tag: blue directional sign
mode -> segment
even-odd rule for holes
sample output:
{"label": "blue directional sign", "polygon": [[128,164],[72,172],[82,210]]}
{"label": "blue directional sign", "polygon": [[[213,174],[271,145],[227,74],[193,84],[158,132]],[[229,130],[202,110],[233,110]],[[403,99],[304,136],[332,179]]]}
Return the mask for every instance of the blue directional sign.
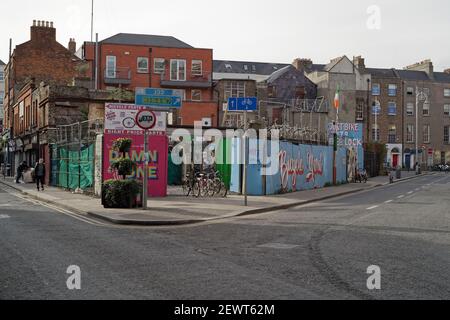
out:
{"label": "blue directional sign", "polygon": [[135,103],[138,105],[147,106],[157,108],[174,108],[179,109],[182,105],[182,93],[178,90],[172,90],[153,88],[137,88],[136,91]]}
{"label": "blue directional sign", "polygon": [[241,98],[229,98],[228,103],[228,111],[241,111],[239,112],[246,111],[256,111],[258,108],[257,102],[257,98],[255,97],[245,97]]}

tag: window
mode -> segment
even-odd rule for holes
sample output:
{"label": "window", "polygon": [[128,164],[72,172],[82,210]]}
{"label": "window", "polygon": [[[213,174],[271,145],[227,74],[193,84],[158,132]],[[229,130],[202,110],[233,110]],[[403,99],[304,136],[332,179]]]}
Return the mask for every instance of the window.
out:
{"label": "window", "polygon": [[373,84],[372,87],[372,95],[375,96],[379,96],[381,92],[379,91],[381,91],[380,88],[380,84]]}
{"label": "window", "polygon": [[388,143],[392,143],[390,144],[396,143],[396,127],[395,125],[391,125],[389,128],[388,135]]}
{"label": "window", "polygon": [[249,70],[248,65],[244,65],[243,67],[244,71],[248,71]]}
{"label": "window", "polygon": [[444,115],[446,116],[450,116],[450,104],[445,104],[444,107]]}
{"label": "window", "polygon": [[114,56],[106,56],[106,77],[109,78],[116,78],[116,57]]}
{"label": "window", "polygon": [[444,91],[444,96],[446,97],[450,97],[450,88],[445,88]]}
{"label": "window", "polygon": [[412,87],[408,87],[406,92],[408,96],[409,94],[410,96],[414,94],[414,88]]}
{"label": "window", "polygon": [[171,64],[170,68],[171,72],[170,79],[172,81],[186,81],[186,60],[181,60],[173,59],[175,60],[171,60]]}
{"label": "window", "polygon": [[245,97],[245,92],[246,86],[245,82],[235,81],[229,81],[225,83],[224,97],[227,102],[229,98],[234,97]]}
{"label": "window", "polygon": [[423,143],[430,143],[430,125],[424,125],[423,128]]}
{"label": "window", "polygon": [[380,139],[380,130],[378,125],[373,125],[372,128],[372,139],[374,142],[378,142]]}
{"label": "window", "polygon": [[255,72],[256,72],[256,66],[254,65],[252,65],[252,71]]}
{"label": "window", "polygon": [[0,105],[3,105],[4,99],[4,92],[2,91],[0,91]]}
{"label": "window", "polygon": [[389,102],[388,105],[388,115],[393,116],[397,115],[397,107],[395,102]]}
{"label": "window", "polygon": [[408,116],[413,116],[414,114],[414,103],[407,103],[406,112]]}
{"label": "window", "polygon": [[450,126],[444,126],[444,144],[449,144],[449,140]]}
{"label": "window", "polygon": [[202,76],[203,74],[202,61],[200,60],[192,60],[192,67],[191,72],[192,76]]}
{"label": "window", "polygon": [[154,61],[154,73],[159,74],[161,74],[165,72],[165,59],[161,58],[155,58]]}
{"label": "window", "polygon": [[381,105],[379,101],[377,100],[373,102],[372,107],[372,114],[375,115],[379,116],[380,115],[382,110],[381,109]]}
{"label": "window", "polygon": [[414,125],[410,124],[408,124],[406,128],[406,142],[409,143],[413,143],[414,141]]}
{"label": "window", "polygon": [[364,111],[365,101],[360,99],[357,104],[356,111],[356,120],[359,121],[363,121],[364,119]]}
{"label": "window", "polygon": [[144,57],[138,57],[137,60],[137,69],[138,73],[148,73],[149,69],[149,62],[148,58]]}
{"label": "window", "polygon": [[388,95],[391,96],[396,96],[397,94],[397,85],[393,84],[389,84],[388,87]]}
{"label": "window", "polygon": [[4,72],[2,71],[0,71],[0,81],[4,81]]}
{"label": "window", "polygon": [[429,116],[430,114],[430,104],[426,102],[423,105],[423,115],[425,116]]}
{"label": "window", "polygon": [[201,101],[202,97],[202,93],[201,90],[192,90],[191,93],[191,100],[194,101]]}

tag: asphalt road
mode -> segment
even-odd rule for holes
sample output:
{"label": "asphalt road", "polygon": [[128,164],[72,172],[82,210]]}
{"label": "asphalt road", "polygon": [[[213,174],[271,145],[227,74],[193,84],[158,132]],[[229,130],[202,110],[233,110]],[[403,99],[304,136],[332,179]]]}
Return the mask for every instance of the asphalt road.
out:
{"label": "asphalt road", "polygon": [[[423,177],[357,194],[283,211],[194,226],[157,228],[136,228],[111,226],[56,210],[24,198],[10,190],[5,191],[0,188],[0,299],[450,299],[450,175],[437,174]],[[69,290],[66,285],[67,268],[72,265],[79,266],[81,271],[81,290]],[[381,290],[367,289],[367,267],[375,265],[381,269]]]}

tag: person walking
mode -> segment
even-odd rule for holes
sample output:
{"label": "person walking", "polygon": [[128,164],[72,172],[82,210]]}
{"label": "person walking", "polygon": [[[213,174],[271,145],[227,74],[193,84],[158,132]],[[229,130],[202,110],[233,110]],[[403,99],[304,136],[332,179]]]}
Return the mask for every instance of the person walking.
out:
{"label": "person walking", "polygon": [[44,191],[45,177],[46,170],[45,167],[44,160],[42,159],[41,158],[37,164],[36,163],[35,170],[35,177],[37,186],[37,190],[40,191],[40,186],[43,192]]}
{"label": "person walking", "polygon": [[23,173],[29,168],[26,161],[24,161],[18,166],[17,170],[16,183],[19,184],[21,183],[20,180],[24,181]]}

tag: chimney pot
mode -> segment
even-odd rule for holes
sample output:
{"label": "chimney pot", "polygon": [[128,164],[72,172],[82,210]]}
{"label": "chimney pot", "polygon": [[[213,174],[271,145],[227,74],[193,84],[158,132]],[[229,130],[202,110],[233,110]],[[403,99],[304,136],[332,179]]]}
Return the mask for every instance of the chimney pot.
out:
{"label": "chimney pot", "polygon": [[47,20],[45,24],[47,25],[45,25],[48,29],[49,27],[49,22]]}
{"label": "chimney pot", "polygon": [[33,20],[33,26],[36,26],[36,20]]}
{"label": "chimney pot", "polygon": [[53,22],[50,22],[50,27],[53,28]]}

